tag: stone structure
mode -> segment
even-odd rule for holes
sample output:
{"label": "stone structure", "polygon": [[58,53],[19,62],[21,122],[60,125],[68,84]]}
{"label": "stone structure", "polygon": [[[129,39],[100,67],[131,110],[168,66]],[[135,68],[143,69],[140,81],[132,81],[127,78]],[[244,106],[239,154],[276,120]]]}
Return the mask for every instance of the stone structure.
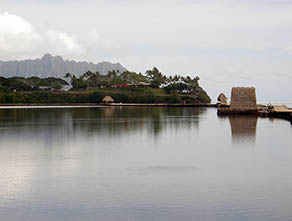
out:
{"label": "stone structure", "polygon": [[273,106],[272,111],[281,112],[290,112],[288,111],[292,112],[290,109],[289,111],[289,108],[285,105],[276,105],[278,106]]}
{"label": "stone structure", "polygon": [[226,105],[224,108],[223,104],[220,108],[219,107],[217,113],[219,116],[222,115],[256,115],[258,114],[258,110],[256,98],[255,88],[251,87],[235,87],[233,88],[232,89],[231,96],[230,107],[227,108]]}
{"label": "stone structure", "polygon": [[218,104],[221,105],[227,105],[228,103],[227,102],[227,98],[224,93],[222,93],[218,96],[217,101],[218,99]]}
{"label": "stone structure", "polygon": [[255,88],[251,87],[233,87],[232,90],[230,106],[230,111],[248,112],[251,111],[257,111],[257,104],[256,97]]}

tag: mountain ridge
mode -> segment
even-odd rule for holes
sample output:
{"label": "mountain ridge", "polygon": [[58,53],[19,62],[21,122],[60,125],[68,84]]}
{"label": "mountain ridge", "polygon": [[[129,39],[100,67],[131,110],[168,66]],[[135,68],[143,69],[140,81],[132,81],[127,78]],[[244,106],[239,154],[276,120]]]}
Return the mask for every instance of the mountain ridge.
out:
{"label": "mountain ridge", "polygon": [[35,76],[43,78],[52,77],[62,78],[66,73],[70,73],[79,76],[88,71],[97,72],[105,76],[108,72],[113,70],[118,71],[121,73],[128,70],[119,63],[112,63],[104,61],[96,64],[92,62],[80,61],[68,60],[64,60],[62,56],[53,56],[48,53],[39,58],[35,59],[31,59],[8,61],[0,61],[0,76],[9,77],[28,77]]}

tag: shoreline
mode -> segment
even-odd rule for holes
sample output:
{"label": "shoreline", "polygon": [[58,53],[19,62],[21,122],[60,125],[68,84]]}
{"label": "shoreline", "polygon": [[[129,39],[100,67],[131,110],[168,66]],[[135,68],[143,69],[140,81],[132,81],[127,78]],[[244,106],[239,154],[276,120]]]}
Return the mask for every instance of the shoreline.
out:
{"label": "shoreline", "polygon": [[102,103],[50,103],[46,104],[46,103],[40,104],[0,104],[0,109],[27,108],[66,108],[99,107],[183,107],[181,108],[188,107],[201,107],[218,108],[217,115],[224,117],[229,116],[233,116],[252,115],[263,118],[272,118],[283,119],[289,121],[292,125],[292,108],[287,111],[267,111],[267,106],[263,105],[258,105],[258,109],[255,114],[255,112],[249,113],[244,112],[236,113],[229,113],[228,108],[226,112],[220,112],[220,108],[225,107],[224,110],[229,105],[224,106],[216,104],[207,103],[187,104],[173,104],[159,103],[155,104],[155,103],[150,104],[140,103],[112,103],[108,104]]}
{"label": "shoreline", "polygon": [[284,105],[284,107],[282,106],[275,106],[270,107],[265,105],[257,105],[257,109],[253,109],[247,110],[249,109],[243,110],[245,109],[239,110],[230,109],[230,107],[226,107],[218,106],[217,110],[217,114],[219,117],[232,116],[255,116],[263,118],[267,118],[274,119],[272,118],[279,119],[283,119],[288,121],[292,124],[292,109]]}
{"label": "shoreline", "polygon": [[160,103],[154,104],[156,103],[151,104],[141,103],[112,103],[108,104],[102,103],[56,103],[51,103],[45,104],[47,103],[43,103],[41,104],[0,104],[0,108],[11,107],[62,107],[111,107],[160,107],[212,107],[217,108],[217,104],[200,103],[194,104],[172,104]]}

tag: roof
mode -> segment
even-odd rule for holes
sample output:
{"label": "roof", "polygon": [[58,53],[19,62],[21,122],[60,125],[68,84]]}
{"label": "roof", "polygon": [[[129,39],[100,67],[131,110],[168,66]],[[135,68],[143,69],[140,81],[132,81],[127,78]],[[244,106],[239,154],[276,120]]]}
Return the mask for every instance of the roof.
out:
{"label": "roof", "polygon": [[114,99],[113,98],[109,96],[105,96],[103,99],[103,102],[114,102]]}
{"label": "roof", "polygon": [[152,84],[145,82],[137,82],[136,85],[141,86],[150,86]]}

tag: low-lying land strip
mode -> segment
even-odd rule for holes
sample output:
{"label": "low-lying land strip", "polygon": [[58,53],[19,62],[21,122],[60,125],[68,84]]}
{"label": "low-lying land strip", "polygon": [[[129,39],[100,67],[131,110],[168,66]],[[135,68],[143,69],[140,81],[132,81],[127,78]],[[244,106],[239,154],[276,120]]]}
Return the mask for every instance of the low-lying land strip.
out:
{"label": "low-lying land strip", "polygon": [[4,92],[0,92],[0,103],[3,104],[51,104],[76,103],[74,104],[83,103],[92,103],[97,104],[102,103],[105,96],[110,96],[114,99],[114,103],[127,103],[138,104],[136,103],[153,104],[163,103],[172,104],[187,104],[210,103],[210,99],[207,94],[203,91],[197,96],[185,94],[172,93],[168,94],[164,89],[158,88],[144,87],[146,88],[104,88],[87,90],[77,91],[62,91],[58,92],[38,91]]}
{"label": "low-lying land strip", "polygon": [[[168,77],[162,74],[157,68],[153,68],[144,74],[126,71],[122,73],[115,71],[109,71],[107,75],[102,75],[97,72],[95,73],[88,71],[80,76],[75,76],[74,74],[66,73],[63,79],[53,78],[47,78],[43,79],[36,77],[31,77],[27,78],[21,77],[12,77],[10,78],[0,77],[0,104],[48,104],[57,103],[61,104],[66,103],[91,103],[98,104],[103,102],[141,104],[187,104],[210,103],[211,99],[198,82],[200,78],[197,76],[192,78],[189,76],[184,77],[179,75],[170,76]],[[104,100],[105,96],[108,99]]]}

